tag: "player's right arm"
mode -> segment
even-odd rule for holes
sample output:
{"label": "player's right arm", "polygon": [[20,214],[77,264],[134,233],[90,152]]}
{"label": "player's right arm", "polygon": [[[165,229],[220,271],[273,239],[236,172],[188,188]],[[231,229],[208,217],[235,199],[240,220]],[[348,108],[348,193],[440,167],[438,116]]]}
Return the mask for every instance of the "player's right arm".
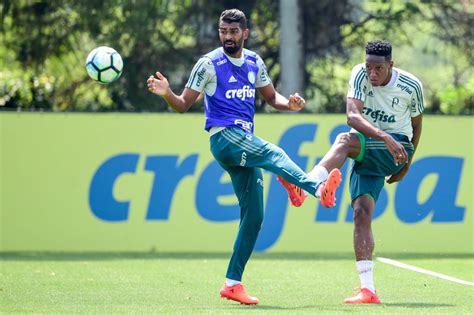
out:
{"label": "player's right arm", "polygon": [[183,113],[189,110],[189,109],[195,102],[203,91],[206,85],[215,75],[215,71],[212,62],[209,58],[203,57],[198,60],[191,72],[188,82],[181,95],[178,95],[173,92],[170,87],[167,78],[159,72],[156,72],[156,77],[150,76],[147,81],[149,91],[164,98],[168,105],[178,112]]}
{"label": "player's right arm", "polygon": [[175,94],[171,89],[168,82],[167,78],[160,73],[161,72],[156,72],[156,78],[152,76],[148,77],[147,83],[149,91],[155,94],[163,97],[170,107],[172,107],[176,112],[183,113],[189,110],[189,109],[194,103],[200,94],[199,92],[193,90],[188,88],[184,88],[183,92],[179,95]]}
{"label": "player's right arm", "polygon": [[388,133],[370,124],[362,115],[364,106],[365,97],[364,86],[366,79],[363,79],[365,74],[361,64],[353,68],[350,81],[349,82],[349,89],[347,97],[346,106],[347,121],[348,125],[366,136],[379,140],[384,141],[387,147],[394,159],[395,164],[405,163],[408,159],[408,155],[403,146],[399,143]]}

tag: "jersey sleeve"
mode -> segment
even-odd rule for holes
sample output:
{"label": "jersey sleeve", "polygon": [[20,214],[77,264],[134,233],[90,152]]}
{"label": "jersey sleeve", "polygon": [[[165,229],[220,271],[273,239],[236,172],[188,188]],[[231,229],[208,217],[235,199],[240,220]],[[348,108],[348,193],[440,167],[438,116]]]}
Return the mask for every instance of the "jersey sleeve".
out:
{"label": "jersey sleeve", "polygon": [[423,113],[424,109],[424,105],[425,103],[424,98],[423,87],[421,83],[418,79],[415,79],[413,84],[414,88],[414,92],[412,96],[410,109],[411,117],[415,117]]}
{"label": "jersey sleeve", "polygon": [[259,55],[257,55],[257,59],[256,62],[258,67],[258,71],[256,84],[256,88],[264,87],[264,86],[268,85],[272,82],[267,72],[266,67],[263,61]]}
{"label": "jersey sleeve", "polygon": [[352,69],[351,76],[349,82],[349,87],[347,97],[353,98],[365,102],[366,97],[367,83],[367,77],[365,68],[361,63]]}
{"label": "jersey sleeve", "polygon": [[192,70],[188,80],[185,86],[186,87],[201,93],[204,91],[206,86],[216,74],[214,66],[212,62],[209,58],[204,56],[199,59],[194,66]]}

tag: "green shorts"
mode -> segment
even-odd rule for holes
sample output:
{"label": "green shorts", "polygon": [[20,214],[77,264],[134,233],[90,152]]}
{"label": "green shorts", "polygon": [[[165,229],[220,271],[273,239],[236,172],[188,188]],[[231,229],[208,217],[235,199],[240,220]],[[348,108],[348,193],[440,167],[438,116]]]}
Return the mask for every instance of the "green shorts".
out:
{"label": "green shorts", "polygon": [[[385,177],[397,173],[403,168],[404,164],[396,165],[391,154],[383,141],[372,139],[360,133],[357,133],[361,143],[360,153],[354,160],[350,177],[350,185],[351,201],[362,195],[370,195],[376,202],[385,181]],[[398,134],[391,134],[393,138],[403,145],[410,158],[413,155],[414,147],[407,136]]]}

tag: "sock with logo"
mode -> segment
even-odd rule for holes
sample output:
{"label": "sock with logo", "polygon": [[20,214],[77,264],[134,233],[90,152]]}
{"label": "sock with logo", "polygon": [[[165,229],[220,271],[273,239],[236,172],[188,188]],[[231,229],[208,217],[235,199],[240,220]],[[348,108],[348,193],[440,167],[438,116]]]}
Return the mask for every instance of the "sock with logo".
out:
{"label": "sock with logo", "polygon": [[361,285],[361,288],[366,288],[375,293],[375,289],[374,285],[373,274],[374,264],[372,260],[361,260],[356,262],[356,267],[359,274],[360,281]]}
{"label": "sock with logo", "polygon": [[[325,167],[318,165],[316,165],[308,174],[308,176],[317,182],[320,183],[326,180],[327,180],[328,175],[328,171]],[[315,196],[319,198],[320,196],[320,192],[318,188],[315,194],[315,195]]]}
{"label": "sock with logo", "polygon": [[240,281],[238,281],[226,278],[225,284],[227,285],[225,286],[233,286],[240,283]]}

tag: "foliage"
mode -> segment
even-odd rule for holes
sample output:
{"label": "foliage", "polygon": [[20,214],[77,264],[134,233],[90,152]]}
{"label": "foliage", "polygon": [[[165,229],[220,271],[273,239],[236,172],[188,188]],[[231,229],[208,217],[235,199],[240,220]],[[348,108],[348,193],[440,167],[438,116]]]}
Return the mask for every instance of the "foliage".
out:
{"label": "foliage", "polygon": [[[203,0],[163,0],[141,1],[104,0],[99,2],[90,0],[78,1],[54,0],[47,1],[5,0],[0,5],[0,59],[4,64],[0,69],[0,108],[13,109],[66,111],[168,111],[168,107],[163,100],[147,92],[145,82],[148,76],[159,70],[169,78],[174,91],[179,93],[186,82],[192,66],[201,55],[219,45],[216,29],[219,13],[226,8],[237,7],[245,11],[250,19],[251,36],[245,46],[259,52],[266,64],[274,83],[278,88],[280,81],[279,50],[279,13],[278,0],[249,1],[221,0],[210,3]],[[435,56],[438,67],[443,57],[438,51],[447,51],[452,59],[437,70],[447,73],[437,82],[432,82],[433,75],[411,63],[407,70],[416,74],[420,72],[427,91],[428,112],[472,114],[474,92],[468,86],[468,75],[474,64],[473,34],[474,26],[473,10],[466,0],[364,1],[300,0],[305,67],[305,95],[308,100],[307,112],[343,112],[346,84],[351,67],[362,60],[363,46],[367,40],[376,37],[388,38],[406,56],[410,56],[410,48],[421,52],[415,59],[422,62],[425,56]],[[123,75],[118,82],[104,86],[89,80],[84,69],[84,61],[89,51],[100,45],[112,46],[122,54],[125,66]],[[265,102],[261,101],[256,104],[260,111],[267,111]],[[202,111],[202,103],[191,110]],[[453,90],[458,97],[452,98]],[[431,46],[422,46],[427,41]]]}
{"label": "foliage", "polygon": [[[341,47],[334,45],[325,58],[318,58],[315,66],[307,67],[308,79],[307,88],[320,94],[323,99],[313,107],[316,112],[344,112],[346,88],[342,83],[347,83],[351,66],[363,62],[363,48],[368,40],[376,38],[389,39],[394,47],[394,57],[396,65],[418,76],[424,84],[427,105],[426,112],[455,114],[460,113],[472,113],[473,102],[458,104],[453,107],[437,106],[443,89],[450,85],[458,87],[466,84],[468,75],[474,66],[474,55],[472,50],[474,22],[473,8],[460,1],[400,1],[375,0],[377,1],[351,2],[346,4],[336,3],[346,7],[346,11],[332,11],[339,12],[336,16],[328,14],[328,20],[338,25]],[[457,108],[471,108],[471,111],[462,111]],[[428,71],[436,66],[436,71]],[[404,58],[404,62],[396,63]],[[427,60],[433,63],[427,65]],[[463,100],[469,101],[469,97]]]}
{"label": "foliage", "polygon": [[467,84],[458,86],[450,85],[440,94],[441,112],[451,113],[456,114],[467,114],[471,115],[474,114],[474,76],[473,74]]}

